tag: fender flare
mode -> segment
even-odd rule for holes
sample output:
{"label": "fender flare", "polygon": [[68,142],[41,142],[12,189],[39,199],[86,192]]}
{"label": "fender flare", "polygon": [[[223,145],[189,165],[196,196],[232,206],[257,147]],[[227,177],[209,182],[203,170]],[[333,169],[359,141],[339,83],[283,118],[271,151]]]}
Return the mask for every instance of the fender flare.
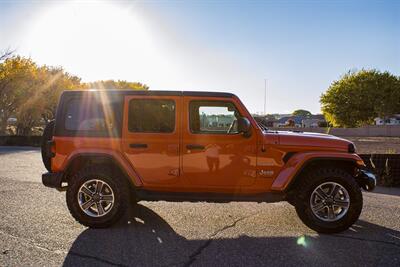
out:
{"label": "fender flare", "polygon": [[324,153],[318,152],[307,152],[303,153],[297,153],[291,157],[287,163],[283,167],[279,174],[273,182],[270,190],[277,191],[286,191],[293,182],[297,179],[304,169],[308,167],[312,163],[317,162],[315,161],[348,162],[353,163],[355,167],[361,167],[365,166],[363,161],[357,154],[353,154],[337,152]]}
{"label": "fender flare", "polygon": [[110,160],[126,177],[129,181],[132,186],[137,187],[141,187],[143,184],[139,176],[130,163],[125,162],[125,160],[122,156],[119,161],[112,152],[108,153],[104,151],[100,152],[85,152],[83,151],[75,153],[69,157],[65,166],[63,169],[65,170],[64,173],[67,173],[70,168],[72,164],[76,159],[81,157],[90,158],[106,158]]}

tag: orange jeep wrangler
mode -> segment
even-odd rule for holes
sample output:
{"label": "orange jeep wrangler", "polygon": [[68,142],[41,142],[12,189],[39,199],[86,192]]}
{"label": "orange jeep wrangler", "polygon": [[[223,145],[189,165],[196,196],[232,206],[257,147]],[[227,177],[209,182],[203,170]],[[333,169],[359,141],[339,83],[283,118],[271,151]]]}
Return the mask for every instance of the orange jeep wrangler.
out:
{"label": "orange jeep wrangler", "polygon": [[345,230],[357,220],[361,212],[363,203],[361,189],[372,190],[376,183],[375,176],[366,170],[363,161],[356,153],[354,144],[341,138],[323,134],[269,130],[255,121],[237,96],[229,93],[170,91],[89,90],[64,92],[60,99],[55,120],[47,125],[43,135],[42,156],[48,172],[42,175],[43,185],[61,190],[66,190],[67,205],[73,217],[83,225],[96,228],[109,226],[118,220],[125,211],[130,202],[145,201],[193,201],[220,202],[243,201],[268,202],[287,201],[294,206],[300,219],[309,227],[318,232],[333,233]]}

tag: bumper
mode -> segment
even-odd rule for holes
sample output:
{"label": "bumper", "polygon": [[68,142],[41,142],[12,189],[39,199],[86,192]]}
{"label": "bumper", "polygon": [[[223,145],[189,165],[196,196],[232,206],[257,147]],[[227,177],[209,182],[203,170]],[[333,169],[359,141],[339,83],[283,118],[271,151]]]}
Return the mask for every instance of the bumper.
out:
{"label": "bumper", "polygon": [[62,186],[63,173],[61,172],[56,172],[54,173],[48,172],[43,174],[42,175],[42,182],[46,187],[55,188],[60,191],[61,191],[65,188]]}
{"label": "bumper", "polygon": [[359,185],[365,190],[368,191],[373,191],[376,186],[376,179],[377,181],[375,174],[365,169],[360,169],[358,175],[356,176],[356,180]]}

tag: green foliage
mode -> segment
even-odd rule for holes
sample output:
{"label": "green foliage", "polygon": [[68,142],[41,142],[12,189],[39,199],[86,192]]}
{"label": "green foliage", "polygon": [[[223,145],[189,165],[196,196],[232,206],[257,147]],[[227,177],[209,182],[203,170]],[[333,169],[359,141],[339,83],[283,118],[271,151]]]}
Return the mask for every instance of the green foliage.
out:
{"label": "green foliage", "polygon": [[299,109],[294,111],[293,111],[292,115],[296,116],[300,116],[306,118],[312,117],[310,116],[313,114],[309,111],[301,109]]}
{"label": "green foliage", "polygon": [[7,58],[3,63],[0,64],[0,132],[3,133],[6,131],[7,119],[11,116],[16,114],[19,107],[23,105],[28,100],[32,93],[33,89],[37,84],[37,65],[30,59],[18,57]]}
{"label": "green foliage", "polygon": [[[36,99],[39,103],[35,104],[40,107],[42,119],[46,122],[54,118],[58,101],[62,91],[66,90],[81,89],[82,87],[80,78],[72,75],[66,72],[60,67],[55,67],[43,66],[37,71],[39,72],[40,86],[37,91],[35,95]],[[47,101],[43,101],[44,98]]]}
{"label": "green foliage", "polygon": [[86,89],[87,88],[100,89],[121,89],[142,90],[147,90],[150,88],[146,85],[138,82],[130,82],[123,80],[116,80],[118,81],[112,80],[101,80],[99,81],[92,82],[85,84]]}
{"label": "green foliage", "polygon": [[33,128],[37,126],[42,126],[50,120],[54,118],[56,109],[60,95],[64,90],[85,89],[90,88],[147,90],[148,86],[135,82],[107,80],[108,81],[99,81],[92,83],[82,83],[80,78],[64,71],[62,67],[39,66],[31,59],[18,56],[11,56],[10,53],[5,53],[4,56],[0,56],[0,134],[6,133],[7,125],[7,119],[13,116],[17,118],[17,124],[16,133],[19,135],[27,135],[31,134]]}
{"label": "green foliage", "polygon": [[383,118],[400,112],[400,77],[397,77],[387,72],[381,72],[377,70],[362,70],[355,72],[349,72],[342,76],[340,80],[334,81],[325,93],[321,97],[320,101],[322,105],[322,110],[328,122],[337,127],[355,127],[372,124],[374,118],[379,117]]}

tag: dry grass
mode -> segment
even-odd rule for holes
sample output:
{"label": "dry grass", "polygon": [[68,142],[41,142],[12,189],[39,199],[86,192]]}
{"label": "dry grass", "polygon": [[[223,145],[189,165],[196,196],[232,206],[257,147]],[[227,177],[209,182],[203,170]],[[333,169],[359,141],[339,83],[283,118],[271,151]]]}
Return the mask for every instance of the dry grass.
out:
{"label": "dry grass", "polygon": [[355,143],[357,149],[357,153],[362,154],[400,154],[400,137],[343,137]]}

